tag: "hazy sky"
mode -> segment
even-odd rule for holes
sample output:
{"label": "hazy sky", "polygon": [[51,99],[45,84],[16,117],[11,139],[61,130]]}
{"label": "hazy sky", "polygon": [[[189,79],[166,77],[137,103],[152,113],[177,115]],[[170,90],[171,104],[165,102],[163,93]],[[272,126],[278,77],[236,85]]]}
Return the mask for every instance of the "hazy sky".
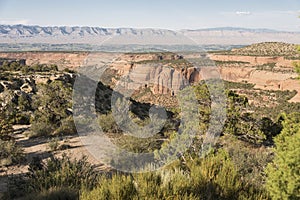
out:
{"label": "hazy sky", "polygon": [[290,31],[300,31],[300,20],[298,17],[300,14],[300,0],[208,0],[206,1],[200,0],[112,0],[31,0],[0,0],[0,24],[23,24],[46,25],[70,25],[87,26],[110,27],[160,28],[173,29],[173,30],[184,29],[196,29],[214,27],[234,27],[257,28],[265,28]]}

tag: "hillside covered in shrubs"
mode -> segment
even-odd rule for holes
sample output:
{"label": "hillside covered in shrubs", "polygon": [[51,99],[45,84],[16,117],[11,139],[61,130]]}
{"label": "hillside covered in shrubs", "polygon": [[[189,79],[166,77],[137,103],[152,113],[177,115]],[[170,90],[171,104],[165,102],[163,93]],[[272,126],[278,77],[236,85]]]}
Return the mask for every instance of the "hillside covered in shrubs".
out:
{"label": "hillside covered in shrubs", "polygon": [[[195,131],[191,147],[180,153],[175,161],[155,171],[150,171],[144,173],[119,171],[114,169],[100,170],[85,157],[75,158],[70,155],[57,153],[65,149],[69,149],[70,145],[61,146],[59,141],[71,136],[77,138],[77,132],[73,117],[73,103],[72,98],[73,86],[77,73],[69,70],[60,71],[57,67],[44,65],[28,66],[16,62],[4,63],[0,66],[0,166],[1,171],[20,166],[26,166],[27,172],[9,175],[2,173],[0,178],[6,178],[7,188],[2,194],[2,199],[81,199],[85,200],[104,199],[228,199],[300,199],[300,177],[299,173],[300,161],[300,104],[287,102],[295,93],[288,91],[267,91],[254,89],[253,85],[245,83],[234,83],[224,81],[226,101],[226,120],[216,144],[209,146],[206,154],[199,154],[209,127],[212,109],[212,99],[206,82],[200,81],[192,86],[198,104],[197,111],[199,124],[192,124]],[[123,131],[117,124],[110,104],[113,93],[112,86],[99,81],[97,85],[94,108],[96,112],[97,122],[107,137],[121,148],[136,153],[154,152],[153,160],[158,159],[160,155],[155,152],[164,148],[178,137],[182,137],[191,130],[189,123],[183,124],[181,120],[181,112],[177,100],[167,105],[167,119],[161,130],[150,137],[136,138]],[[148,87],[139,89],[138,93],[129,98],[131,119],[140,126],[145,126],[152,120],[149,111],[153,104],[146,95],[162,99],[173,98],[165,94],[152,94]],[[50,149],[47,158],[36,156],[31,158],[25,150],[26,146],[17,139],[21,135],[29,140],[41,141],[47,139]],[[257,104],[250,103],[249,98],[271,95],[275,96],[273,101],[263,107]],[[15,126],[27,126],[26,131],[16,132]],[[215,90],[222,90],[215,84]],[[186,94],[184,88],[181,93]],[[121,99],[125,97],[118,94]]]}

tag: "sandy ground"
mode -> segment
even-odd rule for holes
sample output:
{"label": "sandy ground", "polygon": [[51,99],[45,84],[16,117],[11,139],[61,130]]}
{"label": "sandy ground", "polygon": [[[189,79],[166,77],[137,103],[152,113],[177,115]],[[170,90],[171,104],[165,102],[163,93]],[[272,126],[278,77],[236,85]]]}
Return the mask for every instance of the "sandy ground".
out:
{"label": "sandy ground", "polygon": [[73,159],[79,159],[83,157],[83,156],[87,156],[87,161],[96,166],[96,169],[100,171],[109,171],[110,168],[105,165],[93,157],[86,149],[82,144],[80,137],[76,135],[74,136],[64,136],[59,138],[60,145],[64,145],[68,147],[68,149],[51,152],[49,146],[49,141],[52,139],[46,138],[36,138],[30,139],[23,134],[23,131],[29,127],[27,126],[14,126],[16,133],[15,137],[17,144],[23,147],[25,155],[25,159],[20,164],[12,166],[6,167],[0,167],[0,199],[3,192],[7,191],[8,176],[20,174],[28,172],[28,167],[30,163],[34,157],[39,157],[45,160],[52,154],[55,156],[60,157],[64,152]]}

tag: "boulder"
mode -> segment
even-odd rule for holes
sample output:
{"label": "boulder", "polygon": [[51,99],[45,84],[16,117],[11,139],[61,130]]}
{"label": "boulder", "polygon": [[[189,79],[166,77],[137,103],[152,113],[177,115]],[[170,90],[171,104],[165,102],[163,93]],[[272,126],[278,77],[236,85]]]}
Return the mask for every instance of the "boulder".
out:
{"label": "boulder", "polygon": [[24,83],[20,88],[20,90],[26,93],[30,93],[34,92],[34,88],[28,83]]}
{"label": "boulder", "polygon": [[12,82],[8,81],[1,81],[0,84],[4,89],[5,90],[12,90],[13,89],[13,85]]}

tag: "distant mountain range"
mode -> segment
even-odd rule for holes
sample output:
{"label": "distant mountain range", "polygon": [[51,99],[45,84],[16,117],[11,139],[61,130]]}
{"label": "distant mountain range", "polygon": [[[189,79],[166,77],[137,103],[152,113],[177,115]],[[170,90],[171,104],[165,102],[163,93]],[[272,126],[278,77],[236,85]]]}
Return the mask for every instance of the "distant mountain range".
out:
{"label": "distant mountain range", "polygon": [[76,26],[72,27],[64,26],[52,26],[48,27],[25,25],[0,25],[0,43],[32,43],[61,44],[89,44],[104,45],[118,44],[125,45],[129,44],[146,45],[150,44],[165,45],[193,45],[197,44],[202,45],[244,45],[262,42],[283,42],[300,44],[300,32],[288,32],[265,29],[257,29],[235,28],[228,27],[222,28],[215,28],[191,30],[184,30],[176,31],[161,29],[146,29],[124,28],[111,28],[89,27],[80,27]]}

